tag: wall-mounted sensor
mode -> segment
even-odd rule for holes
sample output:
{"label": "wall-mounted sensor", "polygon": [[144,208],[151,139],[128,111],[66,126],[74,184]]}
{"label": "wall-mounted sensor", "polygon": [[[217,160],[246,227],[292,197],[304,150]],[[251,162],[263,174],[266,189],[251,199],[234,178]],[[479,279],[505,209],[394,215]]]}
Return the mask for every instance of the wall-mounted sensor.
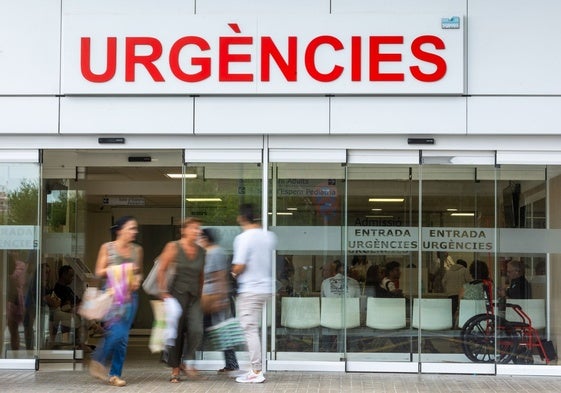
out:
{"label": "wall-mounted sensor", "polygon": [[435,142],[434,138],[408,138],[408,144],[434,144]]}
{"label": "wall-mounted sensor", "polygon": [[129,156],[128,158],[128,162],[151,162],[152,160],[150,156]]}

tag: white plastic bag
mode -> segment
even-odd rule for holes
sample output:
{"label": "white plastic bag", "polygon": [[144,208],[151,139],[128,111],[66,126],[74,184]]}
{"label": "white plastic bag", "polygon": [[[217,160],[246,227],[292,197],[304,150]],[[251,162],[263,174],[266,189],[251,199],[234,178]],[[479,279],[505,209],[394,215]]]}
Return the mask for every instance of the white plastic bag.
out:
{"label": "white plastic bag", "polygon": [[165,348],[165,335],[166,325],[165,310],[164,301],[160,300],[152,300],[150,302],[154,316],[154,319],[148,346],[151,352],[152,353],[162,352]]}
{"label": "white plastic bag", "polygon": [[113,303],[114,296],[112,289],[105,290],[101,290],[95,287],[87,287],[84,293],[80,307],[78,309],[78,314],[84,318],[90,320],[99,320],[103,319],[110,309]]}

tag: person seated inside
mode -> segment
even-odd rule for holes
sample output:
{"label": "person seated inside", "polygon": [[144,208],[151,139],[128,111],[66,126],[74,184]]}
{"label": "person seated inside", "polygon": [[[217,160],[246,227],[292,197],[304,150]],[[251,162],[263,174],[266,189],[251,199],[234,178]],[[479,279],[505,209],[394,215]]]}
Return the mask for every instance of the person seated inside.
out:
{"label": "person seated inside", "polygon": [[342,297],[345,293],[345,278],[346,280],[346,293],[348,297],[360,297],[360,287],[358,281],[352,278],[343,276],[344,268],[340,260],[336,260],[332,262],[332,268],[336,275],[323,280],[321,287],[321,297]]}
{"label": "person seated inside", "polygon": [[58,279],[54,287],[53,291],[60,302],[60,307],[55,310],[53,317],[53,335],[55,335],[60,327],[61,333],[69,333],[74,325],[74,332],[77,349],[81,349],[87,352],[91,352],[91,347],[85,344],[84,334],[82,327],[82,321],[80,317],[77,313],[77,309],[81,302],[81,298],[75,294],[71,286],[74,280],[75,274],[74,269],[69,265],[64,265],[59,268],[58,275]]}
{"label": "person seated inside", "polygon": [[456,263],[449,268],[445,273],[442,282],[443,287],[446,294],[451,300],[452,304],[452,314],[454,325],[456,325],[458,308],[459,306],[459,294],[464,284],[468,283],[472,281],[472,277],[467,268],[467,262],[459,258]]}
{"label": "person seated inside", "polygon": [[484,261],[476,260],[471,263],[469,268],[469,272],[473,280],[468,283],[464,284],[459,294],[459,299],[476,300],[483,300],[486,298],[485,291],[487,285],[489,290],[493,283],[490,279],[488,266]]}
{"label": "person seated inside", "polygon": [[531,285],[525,277],[525,270],[523,262],[516,260],[512,260],[508,262],[506,272],[509,284],[508,286],[501,289],[499,294],[509,299],[528,299],[532,298]]}
{"label": "person seated inside", "polygon": [[[60,307],[60,300],[53,292],[52,284],[50,280],[51,274],[51,269],[49,264],[45,262],[41,264],[40,291],[40,297],[41,315],[46,316],[50,326],[49,331],[52,331],[53,311]],[[36,310],[34,306],[36,302],[37,282],[36,276],[34,273],[32,280],[27,292],[28,294],[26,300],[28,304],[27,310],[24,320],[24,330],[26,345],[27,349],[34,349],[35,324]],[[50,336],[41,338],[46,344],[50,340]]]}
{"label": "person seated inside", "polygon": [[380,286],[383,276],[383,272],[378,265],[370,265],[366,273],[365,286],[365,292],[364,294],[368,297],[376,297],[379,290]]}
{"label": "person seated inside", "polygon": [[403,291],[398,287],[399,283],[399,279],[401,274],[401,270],[400,263],[396,261],[392,261],[387,263],[385,267],[385,275],[376,291],[378,297],[403,297]]}

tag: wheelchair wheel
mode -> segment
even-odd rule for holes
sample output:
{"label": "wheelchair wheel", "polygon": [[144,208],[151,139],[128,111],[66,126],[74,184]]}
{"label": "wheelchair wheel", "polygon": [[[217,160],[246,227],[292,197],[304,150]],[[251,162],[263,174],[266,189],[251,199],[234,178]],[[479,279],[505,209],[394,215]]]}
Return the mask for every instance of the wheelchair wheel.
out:
{"label": "wheelchair wheel", "polygon": [[495,326],[495,316],[487,314],[479,314],[469,319],[464,325],[461,332],[462,346],[465,355],[473,362],[486,363],[508,363],[514,356],[518,347],[518,336],[515,331],[504,318],[497,317],[497,326]]}
{"label": "wheelchair wheel", "polygon": [[534,363],[534,361],[532,353],[528,347],[524,346],[519,346],[518,351],[517,349],[516,354],[513,359],[513,363],[518,364],[525,364],[529,365]]}

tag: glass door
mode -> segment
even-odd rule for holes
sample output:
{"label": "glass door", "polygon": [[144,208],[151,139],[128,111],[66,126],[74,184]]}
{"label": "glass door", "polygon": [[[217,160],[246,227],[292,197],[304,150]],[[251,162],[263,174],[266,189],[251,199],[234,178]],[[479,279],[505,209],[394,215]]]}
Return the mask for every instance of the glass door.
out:
{"label": "glass door", "polygon": [[86,321],[83,321],[77,313],[81,296],[85,288],[93,279],[92,270],[86,265],[85,246],[86,208],[85,190],[77,189],[77,178],[53,178],[48,170],[44,171],[43,188],[45,192],[44,202],[43,241],[41,287],[44,294],[44,301],[41,310],[41,318],[43,325],[39,335],[41,359],[67,359],[82,358],[84,351],[91,352],[91,348],[87,346]]}
{"label": "glass door", "polygon": [[[214,243],[222,249],[230,262],[233,255],[233,242],[235,237],[242,232],[237,222],[240,204],[252,204],[258,213],[264,227],[268,226],[268,217],[263,215],[262,207],[263,195],[263,167],[261,163],[261,149],[251,149],[238,152],[207,149],[202,150],[185,150],[185,162],[182,175],[183,180],[182,199],[182,217],[194,217],[200,219],[202,228],[210,230],[214,239]],[[225,352],[213,350],[211,341],[205,340],[201,348],[198,367],[213,370],[225,368]],[[271,308],[269,304],[261,324],[263,331],[263,351],[269,352],[271,320]],[[248,354],[244,351],[235,353],[235,359],[231,353],[227,354],[229,364],[248,361]],[[235,315],[235,294],[231,293],[232,311]],[[211,324],[212,320],[205,320],[206,328]]]}
{"label": "glass door", "polygon": [[[552,365],[556,363],[545,356],[546,342],[552,338],[552,332],[556,330],[556,308],[550,306],[557,303],[558,297],[554,295],[556,286],[550,284],[553,272],[558,271],[556,260],[559,250],[559,231],[551,218],[558,216],[556,198],[556,184],[559,172],[558,167],[545,167],[545,165],[522,165],[502,164],[499,170],[497,199],[499,219],[498,228],[500,245],[496,269],[496,296],[504,300],[496,313],[505,326],[514,328],[501,330],[503,341],[511,343],[500,348],[503,352],[497,352],[497,372],[514,364],[522,364],[529,371],[532,364],[540,367],[545,364]],[[553,342],[558,340],[548,341],[553,346]]]}
{"label": "glass door", "polygon": [[0,150],[0,256],[1,266],[0,273],[0,306],[2,341],[0,347],[0,365],[9,368],[36,368],[35,358],[38,352],[38,342],[36,332],[41,329],[41,321],[39,313],[41,298],[40,288],[38,284],[40,275],[39,256],[40,177],[39,151],[8,151]]}
{"label": "glass door", "polygon": [[[273,361],[291,362],[293,366],[302,361],[314,360],[331,363],[328,367],[338,367],[352,343],[346,334],[347,328],[360,326],[360,310],[359,295],[363,288],[347,274],[351,261],[348,255],[343,252],[344,240],[346,188],[344,167],[336,163],[295,163],[286,162],[271,164],[270,210],[272,230],[278,235],[279,241],[276,260],[276,291],[274,299],[274,319],[271,356]],[[346,293],[353,293],[353,299],[347,299]]]}
{"label": "glass door", "polygon": [[[360,328],[346,330],[351,344],[348,349],[349,366],[355,371],[378,371],[382,369],[406,372],[416,372],[418,368],[413,359],[417,352],[417,330],[412,328],[412,299],[418,297],[419,290],[426,282],[426,269],[419,265],[418,250],[419,192],[418,165],[380,165],[350,164],[347,168],[347,253],[350,257],[349,275],[360,284],[361,322]],[[419,276],[424,278],[419,286]]]}
{"label": "glass door", "polygon": [[[462,336],[462,329],[473,315],[486,313],[485,298],[483,291],[474,297],[470,288],[475,287],[480,288],[480,284],[472,284],[477,279],[485,283],[492,283],[496,248],[495,183],[493,166],[462,164],[472,158],[445,154],[428,156],[421,167],[421,264],[427,272],[426,279],[427,284],[413,301],[413,326],[419,330],[419,358],[422,372],[463,372],[494,373],[494,362],[476,362],[467,369],[462,363],[473,362],[474,342],[467,343]],[[470,332],[475,334],[478,329],[488,329],[487,323],[495,318],[491,315],[479,325],[472,327]],[[494,342],[493,333],[489,332],[489,342]],[[448,164],[456,160],[461,161],[461,165]],[[445,158],[446,164],[434,163]],[[493,292],[493,286],[488,286],[489,291]],[[487,157],[481,156],[483,163]]]}
{"label": "glass door", "polygon": [[[153,261],[161,251],[166,242],[177,238],[181,218],[182,200],[182,155],[180,150],[142,152],[130,150],[49,150],[43,152],[43,222],[41,266],[42,266],[41,289],[52,296],[45,297],[40,320],[44,323],[39,335],[40,359],[73,361],[82,358],[98,344],[103,332],[100,321],[84,321],[76,312],[86,285],[100,286],[101,282],[93,275],[100,245],[111,240],[110,226],[120,217],[127,215],[134,216],[139,222],[138,242],[143,246],[145,274],[149,271]],[[149,335],[153,320],[149,296],[143,291],[139,291],[140,302],[132,330],[135,336]],[[149,157],[151,160],[139,161],[130,157]]]}
{"label": "glass door", "polygon": [[[381,152],[350,151],[347,169],[347,254],[354,254],[350,274],[356,272],[359,283],[362,276],[358,273],[365,259],[368,267],[364,280],[364,318],[360,328],[347,330],[347,337],[355,337],[357,345],[348,352],[348,369],[355,371],[382,371],[422,372],[461,372],[495,373],[494,363],[478,363],[465,368],[465,363],[472,363],[462,346],[461,329],[467,314],[460,312],[460,299],[463,285],[473,281],[468,270],[474,261],[481,261],[491,272],[494,266],[496,248],[495,185],[494,154],[485,152],[422,152],[420,166],[418,152],[396,152],[385,154]],[[399,165],[399,161],[409,163]]]}

